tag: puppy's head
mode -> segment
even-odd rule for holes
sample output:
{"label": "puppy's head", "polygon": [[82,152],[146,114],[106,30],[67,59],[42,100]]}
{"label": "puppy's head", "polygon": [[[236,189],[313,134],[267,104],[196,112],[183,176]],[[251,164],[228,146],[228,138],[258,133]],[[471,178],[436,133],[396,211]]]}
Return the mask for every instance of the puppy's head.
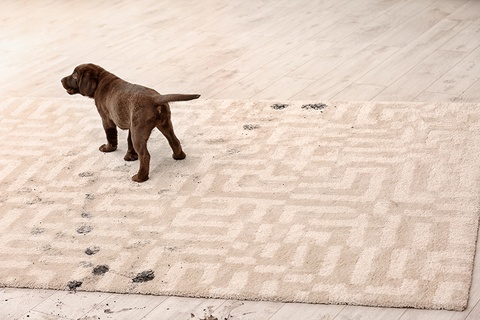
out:
{"label": "puppy's head", "polygon": [[100,67],[93,64],[83,64],[76,67],[71,75],[65,77],[61,79],[61,83],[68,93],[72,95],[79,93],[82,95],[93,98],[98,83],[99,75],[102,69]]}

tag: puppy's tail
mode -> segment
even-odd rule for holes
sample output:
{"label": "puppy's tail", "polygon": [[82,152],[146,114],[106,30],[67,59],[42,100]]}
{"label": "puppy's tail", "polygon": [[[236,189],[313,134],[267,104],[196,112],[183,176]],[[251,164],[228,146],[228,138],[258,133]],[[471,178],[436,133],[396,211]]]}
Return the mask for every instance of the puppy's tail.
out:
{"label": "puppy's tail", "polygon": [[190,100],[197,99],[201,96],[197,94],[167,94],[165,95],[161,95],[154,101],[158,104],[161,104],[176,101],[186,101]]}

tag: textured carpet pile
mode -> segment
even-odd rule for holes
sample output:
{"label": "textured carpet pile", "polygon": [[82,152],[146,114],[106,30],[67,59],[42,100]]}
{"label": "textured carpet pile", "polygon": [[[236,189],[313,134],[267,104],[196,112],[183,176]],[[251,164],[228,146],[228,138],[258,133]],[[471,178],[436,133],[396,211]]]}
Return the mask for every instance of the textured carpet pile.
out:
{"label": "textured carpet pile", "polygon": [[138,169],[138,162],[125,162],[126,132],[120,132],[118,151],[106,155],[97,149],[106,139],[92,100],[72,97],[63,99],[34,99],[12,98],[0,102],[0,189],[0,286],[279,301],[461,310],[466,307],[471,281],[479,215],[480,139],[480,107],[474,104],[380,103],[345,103],[280,101],[203,100],[172,104],[172,121],[188,158],[182,161],[173,161],[168,143],[158,131],[154,131],[149,141],[151,160],[150,180],[140,185],[130,180]]}

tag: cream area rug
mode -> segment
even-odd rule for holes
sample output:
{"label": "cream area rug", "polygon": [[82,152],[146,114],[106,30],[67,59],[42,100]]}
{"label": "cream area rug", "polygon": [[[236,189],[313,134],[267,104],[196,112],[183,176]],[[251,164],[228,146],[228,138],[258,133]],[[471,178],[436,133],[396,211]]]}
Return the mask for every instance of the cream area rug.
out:
{"label": "cream area rug", "polygon": [[154,131],[149,141],[151,160],[150,180],[141,184],[130,181],[138,169],[138,162],[124,162],[127,132],[120,132],[118,151],[106,155],[97,149],[106,139],[92,99],[67,97],[60,99],[34,99],[12,98],[1,101],[0,196],[0,286],[57,289],[278,301],[461,310],[466,307],[471,281],[479,215],[480,139],[480,106],[474,104],[349,102],[201,100],[172,104],[172,121],[188,158],[182,161],[173,161],[168,143],[158,131]]}

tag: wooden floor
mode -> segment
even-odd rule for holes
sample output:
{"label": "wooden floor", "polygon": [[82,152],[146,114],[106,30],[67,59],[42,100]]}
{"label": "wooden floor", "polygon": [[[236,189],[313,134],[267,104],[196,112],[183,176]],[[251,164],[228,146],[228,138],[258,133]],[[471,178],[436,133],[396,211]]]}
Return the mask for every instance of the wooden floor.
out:
{"label": "wooden floor", "polygon": [[[480,0],[256,0],[234,1],[211,0],[195,1],[180,0],[146,1],[39,1],[0,0],[0,96],[66,97],[59,78],[70,73],[76,64],[93,61],[127,80],[153,87],[163,93],[184,92],[201,93],[203,98],[242,98],[283,100],[288,99],[329,100],[480,101]],[[480,261],[477,255],[473,284],[468,309],[463,312],[434,311],[326,305],[292,304],[110,294],[17,289],[0,289],[0,319],[181,319],[223,320],[228,319],[311,320],[382,319],[480,319]]]}

